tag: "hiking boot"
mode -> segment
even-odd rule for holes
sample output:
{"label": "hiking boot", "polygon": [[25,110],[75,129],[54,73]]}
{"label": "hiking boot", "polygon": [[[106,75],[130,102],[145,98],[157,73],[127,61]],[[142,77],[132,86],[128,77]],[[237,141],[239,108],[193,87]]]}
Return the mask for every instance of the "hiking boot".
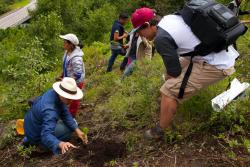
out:
{"label": "hiking boot", "polygon": [[157,126],[146,131],[145,130],[144,137],[145,139],[149,140],[153,140],[162,139],[164,135],[164,133],[163,129],[160,128],[158,124]]}

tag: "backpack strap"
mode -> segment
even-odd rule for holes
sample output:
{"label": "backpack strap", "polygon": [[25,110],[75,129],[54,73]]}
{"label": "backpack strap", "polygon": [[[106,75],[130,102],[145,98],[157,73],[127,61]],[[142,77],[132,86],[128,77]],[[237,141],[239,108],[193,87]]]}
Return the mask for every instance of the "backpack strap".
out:
{"label": "backpack strap", "polygon": [[182,57],[187,57],[187,56],[191,57],[190,59],[190,63],[186,72],[183,79],[179,92],[178,97],[180,99],[182,99],[184,95],[186,86],[187,86],[188,81],[192,71],[193,65],[193,57],[199,55],[199,51],[195,50],[191,52],[190,52],[180,55]]}

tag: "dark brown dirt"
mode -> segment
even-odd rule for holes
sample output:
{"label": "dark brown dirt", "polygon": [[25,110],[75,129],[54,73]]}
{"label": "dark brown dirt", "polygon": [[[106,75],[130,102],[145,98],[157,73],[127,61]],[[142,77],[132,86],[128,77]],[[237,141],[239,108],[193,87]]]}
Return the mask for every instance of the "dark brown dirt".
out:
{"label": "dark brown dirt", "polygon": [[63,155],[58,155],[54,156],[51,152],[47,152],[42,150],[35,151],[27,158],[21,157],[16,151],[14,146],[4,149],[9,153],[4,152],[4,150],[0,150],[3,156],[0,161],[0,166],[4,165],[7,166],[17,166],[21,164],[26,167],[31,167],[35,166],[37,167],[41,166],[46,167],[50,167],[51,165],[61,167],[70,166],[74,166],[77,164],[81,166],[97,167],[101,167],[113,160],[121,158],[126,155],[126,145],[120,142],[112,140],[97,139],[92,141],[85,145],[77,141],[73,142],[75,145],[79,145],[78,149],[73,149],[69,151]]}
{"label": "dark brown dirt", "polygon": [[108,161],[114,160],[118,158],[122,158],[125,154],[126,150],[126,147],[124,143],[120,143],[116,141],[111,141],[113,140],[106,141],[102,139],[97,139],[87,145],[83,146],[76,150],[73,150],[72,155],[73,159],[80,162],[84,164],[88,164],[91,167],[99,167],[104,166],[105,162],[110,162]]}

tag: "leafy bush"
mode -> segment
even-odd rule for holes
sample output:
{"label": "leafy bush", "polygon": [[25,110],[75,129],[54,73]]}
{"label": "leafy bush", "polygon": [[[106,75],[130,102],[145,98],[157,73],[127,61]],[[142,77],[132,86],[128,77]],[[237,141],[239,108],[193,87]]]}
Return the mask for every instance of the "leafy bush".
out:
{"label": "leafy bush", "polygon": [[8,9],[9,11],[8,6],[5,2],[1,1],[0,2],[0,15],[8,11]]}
{"label": "leafy bush", "polygon": [[116,8],[113,6],[107,3],[108,4],[104,4],[102,7],[92,11],[89,11],[87,14],[88,19],[83,22],[83,27],[86,33],[85,34],[84,39],[86,39],[86,42],[89,43],[93,41],[104,41],[105,39],[103,38],[105,34],[106,33],[107,33],[111,30],[111,26],[114,20],[117,16],[116,15]]}
{"label": "leafy bush", "polygon": [[15,141],[16,134],[15,127],[15,121],[12,121],[8,123],[5,127],[3,131],[0,135],[0,149],[3,149],[4,148]]}
{"label": "leafy bush", "polygon": [[61,33],[63,29],[63,25],[61,19],[62,18],[55,13],[56,12],[50,12],[52,13],[48,13],[48,15],[41,15],[27,27],[26,31],[32,38],[36,37],[40,40],[42,45],[41,46],[44,50],[44,52],[49,53],[49,55],[45,57],[52,60],[56,59],[55,58],[57,53],[62,49],[63,43],[59,36]]}

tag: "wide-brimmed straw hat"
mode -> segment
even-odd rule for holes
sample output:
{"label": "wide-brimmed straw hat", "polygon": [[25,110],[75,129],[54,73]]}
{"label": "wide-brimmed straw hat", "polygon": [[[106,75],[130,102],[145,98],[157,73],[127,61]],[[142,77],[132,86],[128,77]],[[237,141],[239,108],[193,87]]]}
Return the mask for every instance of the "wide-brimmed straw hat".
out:
{"label": "wide-brimmed straw hat", "polygon": [[59,82],[55,82],[53,85],[53,89],[61,96],[68,99],[74,100],[78,100],[82,98],[83,97],[83,93],[81,89],[77,87],[77,85],[74,79],[69,77],[65,77],[64,79],[63,77],[63,80]]}

